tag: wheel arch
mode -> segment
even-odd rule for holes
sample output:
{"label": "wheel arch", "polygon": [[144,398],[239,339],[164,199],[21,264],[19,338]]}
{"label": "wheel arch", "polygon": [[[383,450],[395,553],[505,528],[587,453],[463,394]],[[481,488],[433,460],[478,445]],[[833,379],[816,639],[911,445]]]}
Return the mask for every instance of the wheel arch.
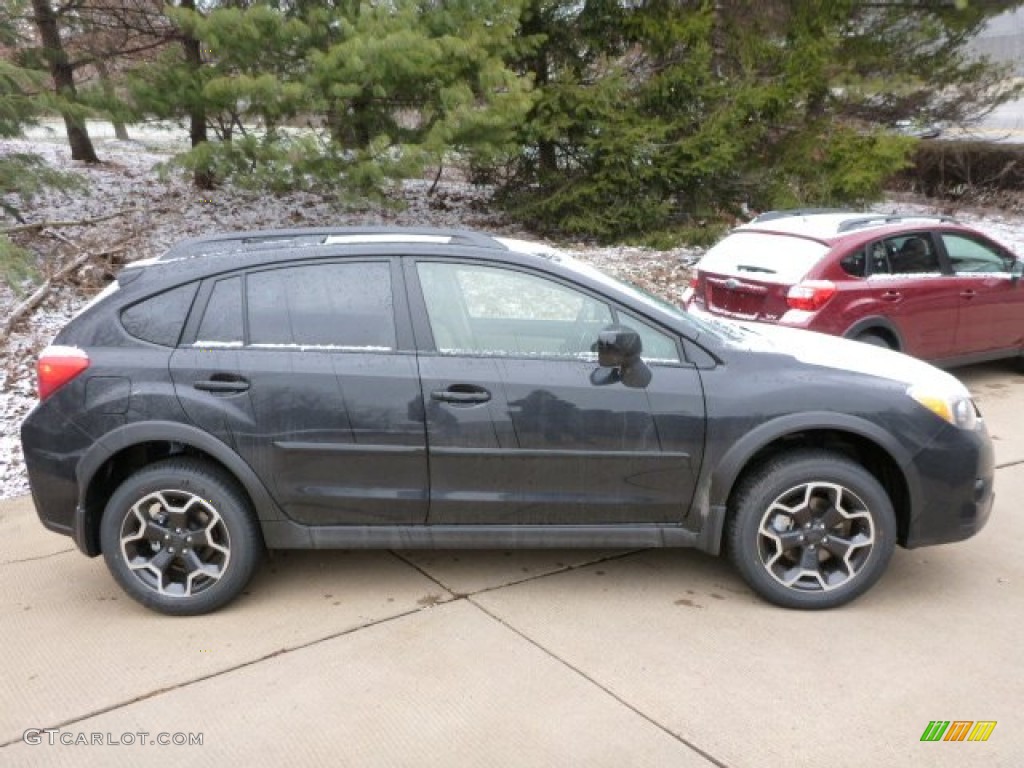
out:
{"label": "wheel arch", "polygon": [[90,557],[100,554],[99,525],[106,502],[121,482],[132,473],[159,460],[178,455],[185,455],[203,459],[218,467],[234,479],[248,498],[259,520],[277,520],[283,517],[280,510],[263,483],[252,469],[231,447],[204,431],[190,425],[171,422],[136,422],[112,431],[94,444],[83,456],[76,468],[76,477],[79,493],[74,525],[74,537],[81,550]]}
{"label": "wheel arch", "polygon": [[905,543],[914,501],[921,496],[915,478],[903,469],[910,464],[910,456],[893,437],[872,423],[854,416],[832,413],[807,413],[786,416],[761,425],[747,433],[732,445],[710,473],[705,495],[708,513],[705,520],[710,529],[701,538],[701,547],[712,553],[720,553],[727,519],[732,510],[733,497],[744,477],[772,458],[786,451],[807,447],[822,448],[846,455],[866,467],[879,481],[889,495],[896,513],[899,544]]}
{"label": "wheel arch", "polygon": [[874,333],[886,339],[897,352],[905,349],[903,335],[892,320],[884,316],[871,316],[860,320],[855,323],[843,334],[844,338],[853,339],[864,333]]}

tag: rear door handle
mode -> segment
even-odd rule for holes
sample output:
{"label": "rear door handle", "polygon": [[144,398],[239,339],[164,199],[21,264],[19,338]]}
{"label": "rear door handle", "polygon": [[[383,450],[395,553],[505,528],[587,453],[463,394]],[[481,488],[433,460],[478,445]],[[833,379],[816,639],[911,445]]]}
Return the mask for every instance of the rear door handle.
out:
{"label": "rear door handle", "polygon": [[902,296],[901,292],[897,291],[886,291],[882,293],[880,298],[885,301],[896,301],[900,300]]}
{"label": "rear door handle", "polygon": [[473,385],[455,384],[443,390],[435,390],[431,392],[431,398],[436,401],[458,404],[475,404],[488,402],[491,398],[491,393],[484,388]]}
{"label": "rear door handle", "polygon": [[194,381],[194,389],[216,393],[233,393],[244,392],[248,390],[250,386],[249,381],[242,377],[231,374],[213,374],[210,379]]}
{"label": "rear door handle", "polygon": [[973,299],[977,294],[976,290],[968,289],[961,292],[960,295],[962,298],[969,299]]}

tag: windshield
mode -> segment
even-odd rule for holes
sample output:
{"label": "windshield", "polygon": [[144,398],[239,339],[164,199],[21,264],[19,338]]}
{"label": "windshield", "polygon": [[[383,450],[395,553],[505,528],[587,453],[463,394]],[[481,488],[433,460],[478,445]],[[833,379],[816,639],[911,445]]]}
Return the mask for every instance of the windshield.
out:
{"label": "windshield", "polygon": [[593,279],[628,295],[640,304],[654,307],[668,313],[677,319],[684,320],[702,331],[718,337],[733,340],[740,340],[750,332],[732,321],[710,316],[697,316],[684,310],[680,307],[627,281],[610,275],[585,262],[560,254],[559,261],[569,267]]}

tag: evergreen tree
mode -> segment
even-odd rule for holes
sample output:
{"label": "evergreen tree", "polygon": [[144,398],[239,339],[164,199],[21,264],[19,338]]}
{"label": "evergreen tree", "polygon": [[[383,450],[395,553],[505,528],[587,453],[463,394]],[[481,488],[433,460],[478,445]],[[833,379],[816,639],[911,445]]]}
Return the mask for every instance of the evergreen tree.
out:
{"label": "evergreen tree", "polygon": [[99,162],[86,126],[84,113],[78,102],[74,71],[62,39],[58,13],[54,9],[50,0],[31,0],[34,20],[42,45],[42,49],[53,83],[61,115],[64,121],[72,158],[89,163]]}
{"label": "evergreen tree", "polygon": [[880,194],[883,181],[904,164],[914,142],[889,130],[895,119],[910,117],[960,119],[1008,98],[1012,91],[995,88],[1005,73],[965,55],[965,45],[987,18],[1018,3],[879,2],[780,0],[752,5],[736,0],[699,1],[657,0],[629,4],[599,0],[578,3],[532,0],[523,23],[541,42],[517,60],[523,71],[534,72],[540,96],[519,136],[526,150],[513,157],[499,198],[511,210],[550,229],[611,238],[691,224],[730,208],[866,202]]}
{"label": "evergreen tree", "polygon": [[380,190],[389,179],[417,173],[429,163],[443,163],[448,156],[489,158],[510,148],[515,127],[530,105],[530,80],[513,72],[504,62],[517,42],[518,6],[498,0],[459,0],[443,3],[426,0],[396,0],[390,3],[356,2],[329,4],[300,2],[216,8],[204,13],[183,7],[169,12],[183,33],[199,41],[205,55],[200,67],[170,56],[134,75],[133,90],[142,109],[159,116],[174,116],[186,108],[202,108],[220,140],[199,145],[181,161],[186,167],[265,188],[321,187],[360,198]]}
{"label": "evergreen tree", "polygon": [[[19,202],[29,200],[45,186],[66,183],[66,177],[48,167],[42,159],[31,153],[0,153],[0,215],[23,222]],[[19,135],[23,127],[33,122],[40,111],[38,95],[45,86],[44,78],[41,73],[20,67],[11,61],[0,58],[0,139]],[[0,278],[9,282],[28,275],[28,254],[15,246],[5,234],[0,234]],[[16,27],[10,20],[0,19],[0,47],[10,47],[20,42]]]}

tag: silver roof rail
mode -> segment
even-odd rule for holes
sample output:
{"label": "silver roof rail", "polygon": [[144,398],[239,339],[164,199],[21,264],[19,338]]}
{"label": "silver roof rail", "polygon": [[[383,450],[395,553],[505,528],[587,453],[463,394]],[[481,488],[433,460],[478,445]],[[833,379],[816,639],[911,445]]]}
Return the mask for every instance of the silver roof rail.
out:
{"label": "silver roof rail", "polygon": [[837,229],[837,234],[874,225],[881,225],[916,220],[936,220],[943,223],[959,223],[954,217],[943,215],[913,214],[877,214],[848,220],[841,223]]}
{"label": "silver roof rail", "polygon": [[337,244],[347,241],[354,243],[396,243],[437,242],[505,250],[509,249],[489,235],[465,230],[448,230],[437,228],[377,227],[333,227],[255,230],[223,233],[188,239],[174,245],[159,257],[157,261],[167,261],[209,254],[287,246],[315,246]]}

